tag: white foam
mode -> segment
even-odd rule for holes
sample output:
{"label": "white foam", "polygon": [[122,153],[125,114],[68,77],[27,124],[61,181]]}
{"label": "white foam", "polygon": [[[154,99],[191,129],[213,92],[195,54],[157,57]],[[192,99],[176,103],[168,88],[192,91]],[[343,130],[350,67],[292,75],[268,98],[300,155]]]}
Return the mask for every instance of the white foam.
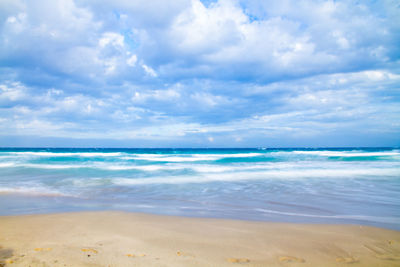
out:
{"label": "white foam", "polygon": [[73,169],[82,168],[86,168],[91,167],[87,165],[83,165],[75,164],[76,165],[68,164],[16,164],[15,167],[35,168],[40,169]]}
{"label": "white foam", "polygon": [[100,186],[108,184],[110,184],[111,179],[107,178],[86,178],[82,179],[65,179],[64,182],[69,182],[74,186],[80,187],[81,188],[85,188],[93,186]]}
{"label": "white foam", "polygon": [[92,165],[87,165],[86,168],[92,168],[104,170],[112,170],[116,171],[121,170],[131,170],[138,169],[137,166],[118,165],[114,165],[110,164],[111,165],[105,164],[96,164]]}
{"label": "white foam", "polygon": [[207,173],[214,173],[229,172],[246,169],[251,169],[251,166],[239,166],[241,167],[235,166],[228,166],[208,165],[199,165],[201,166],[195,165],[190,165],[189,168],[195,170],[196,172]]}
{"label": "white foam", "polygon": [[150,171],[173,170],[178,170],[191,169],[197,172],[206,173],[234,172],[238,171],[249,170],[253,170],[274,169],[291,166],[296,167],[292,165],[288,164],[281,165],[263,164],[244,166],[234,166],[212,165],[178,164],[180,165],[120,165],[112,163],[105,163],[83,164],[16,164],[4,164],[4,166],[0,164],[0,168],[2,167],[20,167],[42,169],[67,169],[90,168],[95,169],[116,171],[123,170],[133,170]]}
{"label": "white foam", "polygon": [[259,163],[261,164],[241,165],[233,165],[229,166],[223,165],[185,165],[187,169],[188,168],[195,170],[196,172],[205,173],[212,173],[231,172],[229,173],[248,171],[259,171],[275,169],[275,170],[285,168],[289,168],[298,167],[298,165],[291,164],[273,163]]}
{"label": "white foam", "polygon": [[16,187],[0,187],[0,194],[20,194],[36,196],[59,196],[72,197],[72,195],[59,192],[59,191],[51,189],[45,187],[35,186],[18,186]]}
{"label": "white foam", "polygon": [[276,170],[248,172],[220,173],[200,175],[182,176],[168,176],[148,178],[128,179],[130,178],[113,178],[112,183],[120,185],[136,185],[159,184],[173,184],[196,183],[205,183],[219,181],[234,181],[257,180],[280,179],[295,179],[318,178],[322,179],[329,178],[381,177],[383,176],[396,177],[400,177],[400,170],[393,168],[382,169],[376,168],[372,168],[368,169],[363,169],[343,170],[333,169],[295,170]]}
{"label": "white foam", "polygon": [[400,156],[400,153],[391,151],[392,152],[370,152],[350,151],[294,151],[289,153],[299,154],[314,155],[315,155],[331,157],[362,157],[381,156]]}
{"label": "white foam", "polygon": [[0,163],[0,168],[6,168],[13,167],[17,164],[9,162],[8,162],[4,163]]}
{"label": "white foam", "polygon": [[338,219],[344,219],[359,220],[375,222],[386,223],[392,223],[396,224],[400,223],[399,218],[393,217],[380,217],[376,216],[358,215],[325,215],[309,214],[299,213],[287,212],[271,210],[267,209],[257,208],[256,211],[259,211],[265,213],[269,213],[282,215],[291,216],[306,217],[317,218]]}
{"label": "white foam", "polygon": [[142,156],[137,156],[132,159],[134,159],[138,160],[155,161],[177,162],[185,162],[204,161],[213,160],[217,159],[217,157],[213,157],[205,156],[201,157],[197,156],[192,156],[188,157],[184,156],[162,156],[156,155],[158,156],[150,155],[152,156],[146,155],[147,156],[140,155]]}
{"label": "white foam", "polygon": [[134,165],[119,165],[111,163],[98,163],[96,164],[4,164],[4,166],[0,164],[0,168],[2,167],[19,167],[39,169],[72,169],[87,168],[105,170],[117,171],[122,170],[141,170],[145,171],[170,170],[178,170],[184,168],[170,166],[156,165],[142,165],[138,166]]}
{"label": "white foam", "polygon": [[33,168],[38,169],[70,169],[89,168],[105,170],[135,170],[133,169],[150,171],[152,170],[167,169],[168,167],[157,165],[140,166],[130,165],[132,166],[126,165],[119,165],[111,163],[79,164],[43,164],[21,163],[0,163],[0,168],[15,167]]}
{"label": "white foam", "polygon": [[54,157],[72,157],[76,156],[85,157],[110,157],[119,156],[123,154],[120,152],[77,152],[73,153],[65,152],[7,152],[8,154],[15,155],[19,155],[23,156],[25,155],[29,156]]}
{"label": "white foam", "polygon": [[153,205],[141,204],[137,204],[135,205],[131,205],[134,206],[138,208],[155,208],[157,207]]}
{"label": "white foam", "polygon": [[232,154],[215,154],[223,158],[239,158],[254,157],[266,155],[267,154],[261,153],[236,153]]}
{"label": "white foam", "polygon": [[139,160],[156,161],[179,162],[207,161],[220,159],[227,158],[243,158],[260,156],[265,155],[262,153],[237,153],[233,154],[137,154],[130,156],[124,157],[124,159],[134,159]]}
{"label": "white foam", "polygon": [[144,165],[140,166],[136,166],[132,167],[132,168],[140,170],[149,171],[169,170],[177,170],[184,169],[184,167],[175,166],[159,165]]}

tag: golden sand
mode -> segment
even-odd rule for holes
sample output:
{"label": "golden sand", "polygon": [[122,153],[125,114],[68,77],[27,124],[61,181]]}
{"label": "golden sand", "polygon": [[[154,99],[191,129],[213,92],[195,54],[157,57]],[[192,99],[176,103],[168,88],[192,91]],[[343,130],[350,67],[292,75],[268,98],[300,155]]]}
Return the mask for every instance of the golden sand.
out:
{"label": "golden sand", "polygon": [[0,217],[0,266],[350,266],[400,266],[400,232],[372,227],[351,225],[292,224],[210,219],[203,219],[116,212],[84,212],[74,213],[40,215],[6,216]]}

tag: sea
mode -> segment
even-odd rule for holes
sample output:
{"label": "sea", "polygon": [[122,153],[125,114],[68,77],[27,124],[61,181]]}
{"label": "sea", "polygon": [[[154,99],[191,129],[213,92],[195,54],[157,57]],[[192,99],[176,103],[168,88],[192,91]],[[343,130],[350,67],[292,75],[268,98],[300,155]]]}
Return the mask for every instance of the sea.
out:
{"label": "sea", "polygon": [[231,219],[277,222],[306,223],[352,224],[368,225],[400,230],[400,148],[304,148],[192,149],[71,148],[0,148],[0,215],[37,214],[60,212],[113,210],[196,217],[226,218]]}

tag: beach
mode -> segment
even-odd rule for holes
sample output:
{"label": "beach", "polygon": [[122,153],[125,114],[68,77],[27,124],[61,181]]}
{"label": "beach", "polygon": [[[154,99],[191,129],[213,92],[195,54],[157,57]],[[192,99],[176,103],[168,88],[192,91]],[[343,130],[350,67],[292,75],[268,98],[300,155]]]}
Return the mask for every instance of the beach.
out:
{"label": "beach", "polygon": [[0,152],[0,266],[222,266],[354,266],[400,266],[400,151],[396,148],[264,149],[132,149],[2,148]]}
{"label": "beach", "polygon": [[304,224],[288,223],[276,223],[220,219],[182,217],[111,211],[83,212],[31,215],[5,216],[0,217],[0,261],[2,266],[344,266],[350,264],[354,266],[400,266],[400,232],[375,227],[355,225]]}

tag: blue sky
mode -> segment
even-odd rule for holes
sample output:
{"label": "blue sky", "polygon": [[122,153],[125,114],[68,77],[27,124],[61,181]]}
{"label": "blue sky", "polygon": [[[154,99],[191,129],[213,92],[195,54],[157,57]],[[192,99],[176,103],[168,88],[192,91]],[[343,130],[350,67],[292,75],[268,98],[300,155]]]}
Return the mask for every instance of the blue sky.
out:
{"label": "blue sky", "polygon": [[307,1],[230,0],[210,1],[188,0],[165,1],[161,0],[98,0],[1,0],[0,5],[0,146],[200,147],[310,147],[333,146],[400,146],[400,5],[398,1]]}

